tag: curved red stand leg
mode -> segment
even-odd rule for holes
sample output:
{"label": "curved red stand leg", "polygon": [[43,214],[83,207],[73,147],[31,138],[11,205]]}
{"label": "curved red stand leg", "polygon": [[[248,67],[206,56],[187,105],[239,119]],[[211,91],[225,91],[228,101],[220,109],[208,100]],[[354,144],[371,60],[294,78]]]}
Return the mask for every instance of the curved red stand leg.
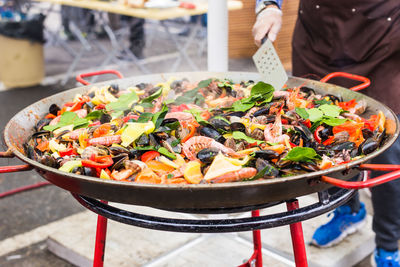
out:
{"label": "curved red stand leg", "polygon": [[[93,267],[103,267],[104,263],[105,249],[106,240],[107,226],[107,218],[106,218],[102,216],[98,215],[97,224],[96,234],[95,247],[94,256]],[[101,201],[106,204],[107,204],[107,201]]]}
{"label": "curved red stand leg", "polygon": [[[253,266],[257,267],[261,267],[263,266],[262,257],[262,250],[261,235],[261,231],[259,230],[254,230],[253,233],[253,237],[254,251],[252,255],[249,259],[248,261],[243,264],[238,266],[239,267],[253,267]],[[257,217],[260,215],[259,210],[256,210],[252,211],[252,217]]]}

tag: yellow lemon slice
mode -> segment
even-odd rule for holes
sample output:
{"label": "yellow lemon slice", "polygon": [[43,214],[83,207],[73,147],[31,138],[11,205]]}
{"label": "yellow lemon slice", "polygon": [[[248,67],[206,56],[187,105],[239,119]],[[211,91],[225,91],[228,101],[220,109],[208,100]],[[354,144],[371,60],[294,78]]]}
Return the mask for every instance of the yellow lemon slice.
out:
{"label": "yellow lemon slice", "polygon": [[121,144],[122,146],[127,147],[144,133],[148,134],[154,131],[155,127],[154,122],[150,121],[146,123],[127,123],[127,126],[122,133],[121,136],[122,143]]}
{"label": "yellow lemon slice", "polygon": [[184,172],[184,177],[186,180],[188,182],[192,184],[198,184],[203,178],[203,176],[201,172],[201,166],[200,162],[196,161],[192,161],[187,164],[185,169]]}
{"label": "yellow lemon slice", "polygon": [[227,173],[240,170],[243,167],[234,164],[230,162],[227,158],[220,153],[215,157],[215,158],[211,164],[209,169],[206,174],[205,173],[204,179],[209,180],[213,179]]}

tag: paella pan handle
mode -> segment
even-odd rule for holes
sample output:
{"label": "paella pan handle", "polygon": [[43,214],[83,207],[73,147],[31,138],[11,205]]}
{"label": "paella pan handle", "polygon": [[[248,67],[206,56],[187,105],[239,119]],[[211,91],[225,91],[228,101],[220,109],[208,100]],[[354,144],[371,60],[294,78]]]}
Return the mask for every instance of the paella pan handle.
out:
{"label": "paella pan handle", "polygon": [[368,188],[380,185],[387,182],[400,178],[400,165],[384,164],[361,164],[359,167],[360,170],[386,171],[390,172],[374,178],[363,181],[354,182],[350,181],[345,181],[338,179],[326,176],[321,176],[321,181],[341,188],[350,189],[357,189]]}
{"label": "paella pan handle", "polygon": [[331,79],[337,77],[342,77],[346,78],[363,82],[362,84],[349,88],[350,90],[354,91],[358,91],[366,88],[370,85],[370,81],[368,78],[361,76],[344,72],[334,72],[327,75],[320,80],[322,82],[326,82]]}
{"label": "paella pan handle", "polygon": [[119,77],[119,78],[123,78],[123,75],[119,72],[115,70],[101,70],[103,71],[99,71],[87,73],[77,75],[76,78],[77,81],[84,85],[88,85],[91,83],[87,81],[82,78],[88,77],[101,75],[106,74],[113,74]]}
{"label": "paella pan handle", "polygon": [[[5,166],[0,167],[0,173],[7,173],[14,172],[27,171],[31,170],[33,167],[30,165],[26,164],[26,165]],[[0,158],[13,158],[14,156],[14,155],[11,150],[7,150],[9,151],[1,152],[0,153]]]}

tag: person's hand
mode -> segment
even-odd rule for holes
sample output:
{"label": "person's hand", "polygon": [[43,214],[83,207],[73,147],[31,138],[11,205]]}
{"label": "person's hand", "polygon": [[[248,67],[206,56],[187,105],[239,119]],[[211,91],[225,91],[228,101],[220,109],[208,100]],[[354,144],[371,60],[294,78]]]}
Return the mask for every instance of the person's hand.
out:
{"label": "person's hand", "polygon": [[273,42],[276,38],[280,30],[282,23],[282,13],[280,9],[273,5],[271,5],[259,13],[257,17],[256,21],[253,27],[252,32],[256,46],[260,46],[263,38],[266,36]]}

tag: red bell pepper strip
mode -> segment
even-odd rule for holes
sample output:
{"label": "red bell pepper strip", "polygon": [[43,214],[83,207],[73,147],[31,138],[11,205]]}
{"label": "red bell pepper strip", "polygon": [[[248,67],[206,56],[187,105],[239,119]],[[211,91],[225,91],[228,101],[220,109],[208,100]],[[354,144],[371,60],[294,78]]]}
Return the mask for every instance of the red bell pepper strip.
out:
{"label": "red bell pepper strip", "polygon": [[59,154],[61,157],[74,155],[78,155],[78,154],[74,148],[67,148],[66,150],[60,151],[59,150]]}
{"label": "red bell pepper strip", "polygon": [[155,158],[160,156],[160,153],[156,151],[148,151],[144,153],[141,157],[141,161],[145,162],[155,159]]}
{"label": "red bell pepper strip", "polygon": [[93,133],[93,136],[94,138],[101,137],[108,134],[109,133],[111,129],[111,125],[109,124],[104,124],[102,125],[97,128],[96,129]]}
{"label": "red bell pepper strip", "polygon": [[354,99],[351,100],[346,102],[339,102],[336,104],[344,110],[348,110],[355,107],[357,104],[356,100]]}
{"label": "red bell pepper strip", "polygon": [[210,112],[208,110],[204,110],[206,111],[203,111],[200,115],[201,118],[205,120],[208,120],[211,116]]}
{"label": "red bell pepper strip", "polygon": [[52,119],[56,118],[56,115],[50,113],[46,115],[45,118],[48,119]]}
{"label": "red bell pepper strip", "polygon": [[92,168],[99,168],[103,169],[108,167],[112,165],[113,163],[113,161],[111,155],[103,156],[97,156],[93,154],[91,158],[88,160],[82,160],[82,166]]}
{"label": "red bell pepper strip", "polygon": [[171,112],[180,112],[185,110],[189,110],[190,108],[185,104],[181,104],[181,105],[174,107],[171,108]]}
{"label": "red bell pepper strip", "polygon": [[303,125],[305,125],[307,128],[311,128],[312,125],[310,120],[308,119],[304,121],[302,121]]}
{"label": "red bell pepper strip", "polygon": [[196,127],[192,124],[188,124],[188,126],[186,127],[188,127],[190,131],[189,134],[184,137],[181,141],[181,143],[184,143],[193,136],[194,136],[194,135],[196,131]]}
{"label": "red bell pepper strip", "polygon": [[94,122],[88,125],[88,127],[91,127],[100,125],[102,123],[99,121],[95,121],[97,122]]}
{"label": "red bell pepper strip", "polygon": [[322,144],[326,146],[332,144],[334,140],[334,136],[330,136],[327,140],[325,140]]}
{"label": "red bell pepper strip", "polygon": [[322,126],[318,126],[314,132],[314,136],[315,140],[319,143],[321,143],[321,140],[322,142],[320,135],[319,137],[319,133],[325,128]]}
{"label": "red bell pepper strip", "polygon": [[284,124],[288,124],[288,120],[286,119],[281,119],[281,123]]}
{"label": "red bell pepper strip", "polygon": [[95,110],[100,110],[105,109],[105,104],[100,104],[94,107]]}
{"label": "red bell pepper strip", "polygon": [[132,119],[136,120],[140,117],[138,115],[130,114],[131,115],[127,115],[127,116],[123,118],[123,120],[125,123]]}
{"label": "red bell pepper strip", "polygon": [[64,107],[71,107],[76,103],[74,102],[68,102],[64,104]]}

